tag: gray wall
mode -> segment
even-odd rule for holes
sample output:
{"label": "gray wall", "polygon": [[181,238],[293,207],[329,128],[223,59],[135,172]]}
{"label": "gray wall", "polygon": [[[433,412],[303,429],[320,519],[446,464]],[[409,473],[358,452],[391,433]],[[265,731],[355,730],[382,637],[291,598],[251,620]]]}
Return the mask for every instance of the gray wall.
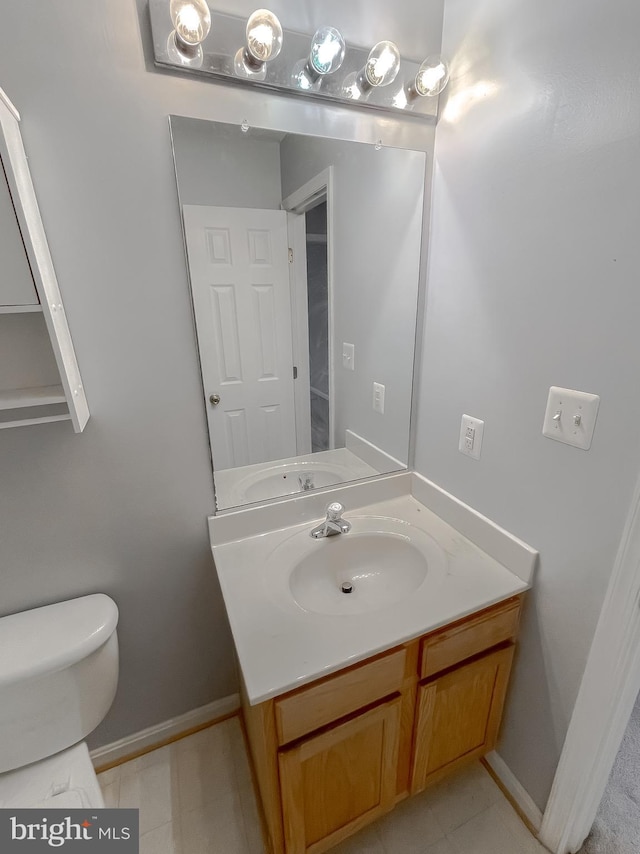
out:
{"label": "gray wall", "polygon": [[[425,160],[423,153],[383,149],[378,151],[372,146],[356,146],[299,137],[286,137],[281,146],[282,197],[288,196],[329,166],[333,167],[333,334],[336,428],[337,445],[343,444],[346,429],[350,429],[401,461],[407,461],[408,452],[415,331],[415,317],[420,260]],[[372,410],[373,381],[385,384],[385,411],[382,416]],[[355,344],[355,371],[342,369],[342,342]]]}
{"label": "gray wall", "polygon": [[[526,611],[518,659],[499,751],[540,807],[544,807],[570,718],[640,464],[640,396],[638,392],[640,273],[640,54],[637,47],[640,7],[635,0],[597,1],[447,0],[443,51],[453,59],[453,79],[437,133],[428,304],[418,425],[417,468],[443,487],[539,549],[542,565]],[[558,385],[601,394],[601,406],[592,447],[589,453],[543,438],[541,428],[549,386]],[[478,463],[456,451],[462,412],[485,419],[483,456]]]}
{"label": "gray wall", "polygon": [[177,116],[172,118],[171,126],[175,163],[181,204],[223,206],[280,210],[281,199],[280,162],[280,146],[276,140],[257,139],[243,133],[238,127]]}
{"label": "gray wall", "polygon": [[[237,688],[231,641],[209,551],[205,518],[215,507],[167,118],[175,114],[305,132],[426,149],[433,143],[433,128],[423,122],[328,106],[155,71],[152,65],[147,17],[141,0],[139,16],[134,0],[23,0],[18,4],[5,4],[0,32],[0,84],[21,111],[23,135],[92,414],[85,433],[76,437],[65,423],[0,431],[0,604],[3,613],[102,589],[120,604],[121,678],[116,703],[92,743],[103,744],[233,692]],[[368,0],[361,33],[368,42],[392,33],[406,54],[437,51],[443,3],[435,2],[428,15],[418,0],[389,8],[386,0]],[[312,30],[325,22],[326,6],[288,2],[286,25]],[[345,11],[335,2],[332,20],[357,42],[362,2]]]}

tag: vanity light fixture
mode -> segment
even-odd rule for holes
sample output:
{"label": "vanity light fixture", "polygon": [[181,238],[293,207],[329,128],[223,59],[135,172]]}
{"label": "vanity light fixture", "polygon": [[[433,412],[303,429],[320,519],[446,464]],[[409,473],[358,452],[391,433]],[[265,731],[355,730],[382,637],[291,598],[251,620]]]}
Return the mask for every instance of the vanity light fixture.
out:
{"label": "vanity light fixture", "polygon": [[202,63],[203,53],[201,44],[210,32],[211,26],[211,13],[205,0],[170,0],[169,10],[174,30],[170,33],[167,45],[167,49],[170,55],[177,63],[197,66]]}
{"label": "vanity light fixture", "polygon": [[148,0],[156,65],[175,72],[197,75],[240,85],[248,85],[365,109],[399,113],[435,122],[438,115],[438,94],[446,84],[449,75],[446,63],[441,57],[430,57],[423,62],[401,56],[398,47],[392,41],[380,41],[372,48],[347,43],[337,28],[327,24],[318,28],[313,35],[283,28],[275,13],[265,8],[258,9],[249,16],[218,11],[205,0]]}
{"label": "vanity light fixture", "polygon": [[415,78],[406,88],[408,102],[414,100],[418,97],[435,97],[443,91],[449,81],[450,71],[447,62],[439,55],[427,57],[421,65]]}
{"label": "vanity light fixture", "polygon": [[235,56],[234,63],[235,72],[239,76],[257,80],[264,80],[266,76],[266,63],[273,60],[279,55],[283,45],[283,31],[279,20],[275,14],[265,9],[258,9],[249,17],[246,28],[246,45],[238,50]]}
{"label": "vanity light fixture", "polygon": [[341,67],[344,60],[346,47],[344,39],[338,30],[328,25],[317,30],[312,39],[309,56],[306,60],[301,60],[294,66],[293,77],[294,85],[303,90],[309,90],[318,85],[324,77],[335,72]]}
{"label": "vanity light fixture", "polygon": [[345,96],[353,100],[358,100],[363,97],[367,97],[375,88],[386,86],[394,82],[400,69],[401,59],[398,47],[391,41],[381,41],[372,48],[363,67],[360,71],[347,76],[344,83],[343,89]]}

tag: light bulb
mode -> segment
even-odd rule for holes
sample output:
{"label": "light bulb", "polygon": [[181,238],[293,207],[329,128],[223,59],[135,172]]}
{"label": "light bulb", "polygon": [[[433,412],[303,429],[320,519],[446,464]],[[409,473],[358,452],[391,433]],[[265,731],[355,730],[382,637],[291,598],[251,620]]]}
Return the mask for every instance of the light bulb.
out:
{"label": "light bulb", "polygon": [[438,55],[429,57],[422,63],[419,69],[414,82],[414,87],[417,94],[421,96],[437,96],[443,91],[449,80],[450,73],[448,65],[442,57]]}
{"label": "light bulb", "polygon": [[246,30],[247,48],[252,57],[260,63],[266,62],[276,58],[281,50],[283,42],[283,32],[278,18],[271,12],[263,8],[254,12],[249,18]]}
{"label": "light bulb", "polygon": [[294,85],[306,92],[318,85],[322,78],[338,70],[343,63],[346,47],[343,37],[335,28],[326,26],[317,30],[312,39],[309,56],[306,60],[301,60],[295,64],[292,75]]}
{"label": "light bulb", "polygon": [[281,25],[275,14],[265,9],[259,9],[252,13],[248,20],[246,30],[246,47],[240,49],[235,56],[234,63],[236,74],[251,77],[255,79],[264,79],[266,75],[266,62],[273,60],[278,56],[282,48],[283,40],[283,33]]}
{"label": "light bulb", "polygon": [[387,41],[381,41],[373,47],[369,54],[368,58],[363,71],[367,81],[373,87],[379,87],[391,84],[395,79],[400,68],[400,54],[398,48],[393,42]]}
{"label": "light bulb", "polygon": [[327,26],[317,30],[312,39],[308,64],[317,74],[323,76],[337,71],[342,65],[345,54],[345,42],[339,31],[332,27]]}
{"label": "light bulb", "polygon": [[357,73],[348,75],[343,84],[343,95],[353,100],[357,100],[368,95],[373,89],[391,84],[395,79],[399,71],[401,59],[399,51],[396,45],[389,41],[381,41],[371,49],[364,67]]}
{"label": "light bulb", "polygon": [[209,8],[205,0],[170,0],[170,13],[172,22],[175,29],[175,38],[178,49],[183,49],[187,54],[193,53],[208,34],[211,28],[211,16]]}

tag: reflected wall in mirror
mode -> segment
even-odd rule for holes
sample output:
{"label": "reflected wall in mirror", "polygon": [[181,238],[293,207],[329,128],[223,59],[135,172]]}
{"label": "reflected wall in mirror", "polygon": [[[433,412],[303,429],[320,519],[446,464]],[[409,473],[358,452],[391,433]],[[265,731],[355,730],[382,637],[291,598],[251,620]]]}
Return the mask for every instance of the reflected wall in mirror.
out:
{"label": "reflected wall in mirror", "polygon": [[408,457],[426,154],[326,138],[290,134],[172,116],[170,122],[211,447],[217,510],[221,510],[406,468]]}

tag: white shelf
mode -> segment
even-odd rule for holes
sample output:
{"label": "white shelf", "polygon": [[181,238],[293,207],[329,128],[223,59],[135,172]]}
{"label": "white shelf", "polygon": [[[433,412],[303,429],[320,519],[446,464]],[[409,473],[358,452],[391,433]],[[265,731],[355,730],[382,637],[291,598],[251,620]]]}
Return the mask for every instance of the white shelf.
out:
{"label": "white shelf", "polygon": [[19,419],[14,421],[0,422],[0,429],[27,426],[38,424],[55,422],[60,421],[66,421],[71,420],[71,415],[69,413],[53,416],[44,416],[40,418]]}
{"label": "white shelf", "polygon": [[38,312],[42,312],[42,306],[38,303],[30,305],[6,305],[0,306],[0,314],[30,313]]}
{"label": "white shelf", "polygon": [[327,234],[322,234],[306,233],[306,242],[308,243],[327,244]]}
{"label": "white shelf", "polygon": [[13,389],[6,391],[0,391],[0,410],[18,409],[36,406],[43,406],[55,404],[66,403],[66,399],[62,385],[49,386],[20,389]]}

